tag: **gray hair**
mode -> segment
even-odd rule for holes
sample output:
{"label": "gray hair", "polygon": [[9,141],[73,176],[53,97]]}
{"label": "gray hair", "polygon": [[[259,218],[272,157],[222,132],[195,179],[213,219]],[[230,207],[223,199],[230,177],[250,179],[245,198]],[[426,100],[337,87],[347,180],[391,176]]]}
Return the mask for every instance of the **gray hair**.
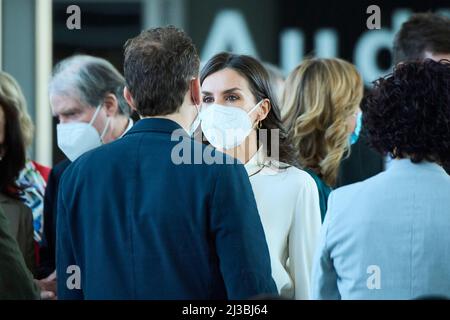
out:
{"label": "gray hair", "polygon": [[97,107],[103,100],[108,93],[114,94],[118,101],[119,113],[128,116],[130,115],[130,108],[123,95],[123,91],[125,84],[124,78],[111,63],[104,59],[87,55],[75,55],[61,61],[55,66],[49,86],[49,94],[52,95],[58,94],[65,95],[77,98],[83,103],[90,107]]}

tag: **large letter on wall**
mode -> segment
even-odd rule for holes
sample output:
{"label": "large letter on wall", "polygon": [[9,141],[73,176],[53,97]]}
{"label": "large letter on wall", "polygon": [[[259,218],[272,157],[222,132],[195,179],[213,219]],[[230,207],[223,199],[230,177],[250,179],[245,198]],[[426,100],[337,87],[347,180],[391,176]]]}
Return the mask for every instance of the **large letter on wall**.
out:
{"label": "large letter on wall", "polygon": [[241,12],[234,10],[224,10],[219,13],[215,19],[212,26],[203,49],[201,59],[205,61],[209,60],[213,55],[222,51],[231,51],[240,54],[248,54],[257,57],[257,52],[244,17]]}

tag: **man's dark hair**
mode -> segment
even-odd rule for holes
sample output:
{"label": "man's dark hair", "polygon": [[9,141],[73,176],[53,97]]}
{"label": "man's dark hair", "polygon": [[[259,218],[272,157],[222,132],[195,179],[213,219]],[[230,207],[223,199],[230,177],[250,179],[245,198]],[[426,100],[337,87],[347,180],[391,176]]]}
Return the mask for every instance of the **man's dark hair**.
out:
{"label": "man's dark hair", "polygon": [[192,78],[198,77],[200,61],[195,47],[190,37],[183,31],[172,26],[157,28],[144,31],[136,37],[128,40],[125,45],[124,73],[127,86],[133,98],[138,113],[142,116],[157,116],[166,115],[176,112],[182,104]]}
{"label": "man's dark hair", "polygon": [[446,54],[450,53],[450,18],[434,13],[419,13],[411,16],[409,20],[402,24],[401,30],[397,33],[394,43],[393,53],[394,65],[403,62],[424,59],[425,52],[428,51],[434,54]]}
{"label": "man's dark hair", "polygon": [[410,62],[399,64],[395,69],[393,73],[376,81],[374,90],[366,96],[361,106],[363,113],[363,125],[367,130],[370,145],[383,154],[388,154],[395,158],[409,158],[415,163],[423,161],[437,162],[448,169],[450,162],[450,61],[444,60],[437,62],[426,58],[424,61]]}

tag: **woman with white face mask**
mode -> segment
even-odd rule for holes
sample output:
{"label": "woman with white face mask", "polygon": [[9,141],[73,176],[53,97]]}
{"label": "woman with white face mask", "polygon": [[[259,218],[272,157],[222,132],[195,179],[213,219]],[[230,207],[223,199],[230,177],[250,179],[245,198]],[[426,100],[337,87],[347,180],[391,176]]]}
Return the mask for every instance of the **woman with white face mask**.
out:
{"label": "woman with white face mask", "polygon": [[221,53],[209,60],[201,71],[202,97],[203,104],[199,116],[201,130],[207,141],[220,150],[236,158],[244,164],[249,176],[266,236],[271,259],[272,273],[280,295],[288,298],[309,299],[310,276],[313,256],[321,225],[318,192],[313,179],[306,173],[291,165],[295,157],[281,122],[279,110],[269,80],[267,71],[257,60],[249,56]]}

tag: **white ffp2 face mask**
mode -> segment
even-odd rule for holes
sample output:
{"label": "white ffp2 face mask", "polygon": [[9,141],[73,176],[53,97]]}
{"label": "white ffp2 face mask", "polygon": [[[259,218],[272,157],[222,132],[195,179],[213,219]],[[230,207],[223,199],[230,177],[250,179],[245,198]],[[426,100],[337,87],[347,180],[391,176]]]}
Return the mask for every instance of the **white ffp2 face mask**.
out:
{"label": "white ffp2 face mask", "polygon": [[249,115],[260,106],[262,100],[249,111],[247,112],[237,107],[225,106],[217,104],[212,104],[206,107],[200,114],[200,118],[202,131],[207,139],[214,147],[225,150],[231,149],[243,143],[243,142],[250,133],[252,129],[252,124]]}
{"label": "white ffp2 face mask", "polygon": [[108,117],[105,127],[101,135],[97,131],[92,125],[95,121],[102,106],[99,106],[95,112],[92,119],[89,123],[81,122],[66,123],[57,125],[57,139],[58,147],[60,148],[70,161],[74,161],[84,153],[102,145],[102,140],[109,126],[110,118]]}

